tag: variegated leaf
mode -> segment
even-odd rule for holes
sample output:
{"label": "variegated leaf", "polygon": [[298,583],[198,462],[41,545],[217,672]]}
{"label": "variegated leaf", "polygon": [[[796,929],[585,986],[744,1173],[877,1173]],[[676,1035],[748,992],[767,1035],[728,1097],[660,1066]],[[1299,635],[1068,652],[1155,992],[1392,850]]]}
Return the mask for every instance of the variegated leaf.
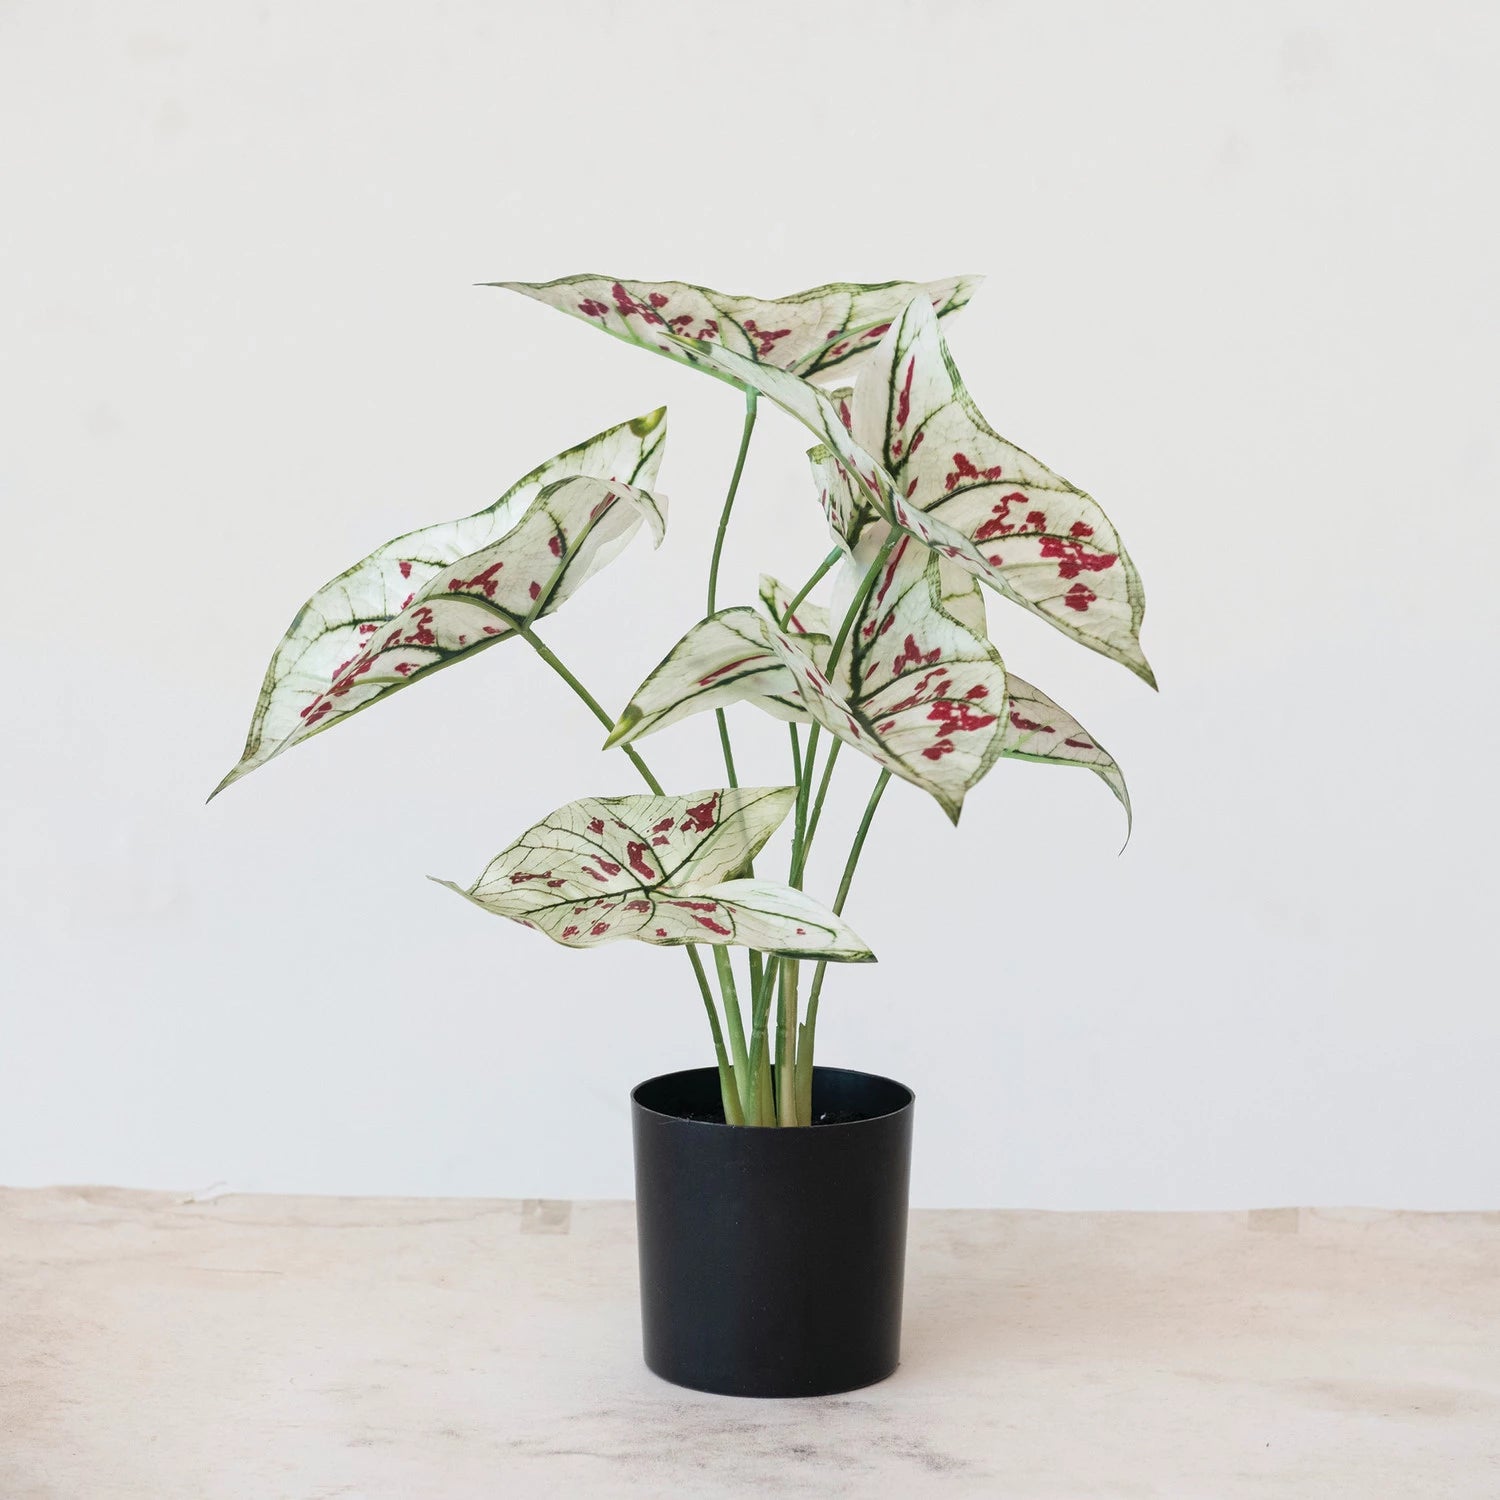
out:
{"label": "variegated leaf", "polygon": [[782,717],[798,717],[795,706],[834,735],[859,748],[885,768],[929,792],[956,822],[965,793],[986,773],[1001,750],[1006,682],[1004,667],[990,642],[942,609],[941,561],[904,536],[890,555],[876,587],[868,594],[834,670],[827,672],[814,655],[813,640],[785,632],[754,610],[735,610],[738,664],[714,678],[713,697],[708,697],[702,681],[723,665],[714,617],[694,628],[640,687],[615,728],[612,741],[632,740],[705,707],[717,707],[734,695],[764,704]]}
{"label": "variegated leaf", "polygon": [[774,645],[765,619],[755,610],[741,606],[719,611],[696,624],[646,679],[611,731],[604,748],[647,735],[694,714],[753,699],[776,718],[805,720],[796,682]]}
{"label": "variegated leaf", "polygon": [[894,518],[1015,601],[1080,642],[1124,664],[1154,686],[1154,677],[1138,642],[1145,599],[1137,571],[1098,502],[992,431],[964,388],[926,299],[913,299],[857,378],[852,405],[852,436],[861,450],[874,456],[894,482]]}
{"label": "variegated leaf", "polygon": [[320,589],[299,611],[266,673],[241,759],[218,786],[216,792],[294,745],[433,671],[495,643],[559,607],[587,578],[615,556],[645,520],[659,543],[664,525],[664,503],[644,488],[655,480],[665,436],[664,409],[606,431],[537,467],[489,508],[468,517],[411,532],[388,543]]}
{"label": "variegated leaf", "polygon": [[[809,657],[827,681],[828,610],[803,600],[783,631],[770,622],[783,620],[793,593],[772,577],[762,575],[759,594],[771,621],[746,608],[726,611],[695,626],[642,685],[611,735],[611,743],[644,735],[698,711],[739,699],[755,702],[780,718],[810,722],[799,685],[809,669],[804,659],[800,677],[797,659]],[[1008,707],[999,734],[997,755],[1048,763],[1080,765],[1097,772],[1131,815],[1128,791],[1117,763],[1072,716],[1039,690],[1011,674],[994,674],[969,683],[987,688],[977,701],[986,704],[1002,682]],[[965,643],[971,655],[986,631],[986,604],[977,578],[943,557],[926,586],[936,590],[937,615],[949,617],[973,637]],[[850,689],[847,660],[855,645],[846,648],[846,662],[820,700],[838,705],[834,713],[820,715],[819,722],[868,751],[870,742],[853,738],[839,712],[851,714],[862,695]],[[853,640],[868,639],[867,628],[882,629],[886,612],[869,609]],[[951,703],[937,712],[953,720],[973,724],[976,716]],[[724,616],[734,617],[733,648],[721,633]],[[938,742],[916,735],[919,752],[935,749]],[[937,697],[913,705],[906,711],[935,708]],[[705,676],[719,690],[710,698]],[[977,759],[982,763],[993,747],[988,745]],[[958,772],[961,761],[945,769]],[[887,593],[898,586],[892,577]],[[963,700],[970,710],[976,699]]]}
{"label": "variegated leaf", "polygon": [[663,333],[716,343],[757,363],[793,371],[808,378],[851,365],[873,349],[898,314],[919,294],[942,317],[967,304],[982,277],[955,277],[929,283],[896,282],[868,285],[841,284],[822,286],[774,300],[741,296],[676,281],[642,282],[586,273],[539,284],[504,282],[490,284],[518,292],[601,328],[615,337],[671,354],[657,335]]}
{"label": "variegated leaf", "polygon": [[662,946],[689,944],[738,945],[787,956],[859,962],[873,959],[871,951],[840,917],[798,889],[741,875],[794,803],[794,787],[718,789],[681,796],[635,796],[581,799],[556,810],[501,852],[469,889],[439,881],[485,909],[537,929],[566,947],[587,948],[627,938]]}
{"label": "variegated leaf", "polygon": [[828,609],[804,598],[788,620],[787,611],[795,593],[770,575],[760,575],[759,596],[769,617],[791,634],[803,638],[818,637],[832,644]]}
{"label": "variegated leaf", "polygon": [[1008,711],[1001,752],[1003,756],[1052,764],[1079,765],[1095,772],[1125,808],[1128,828],[1133,818],[1126,781],[1115,759],[1067,712],[1045,694],[1012,674],[1008,678]]}

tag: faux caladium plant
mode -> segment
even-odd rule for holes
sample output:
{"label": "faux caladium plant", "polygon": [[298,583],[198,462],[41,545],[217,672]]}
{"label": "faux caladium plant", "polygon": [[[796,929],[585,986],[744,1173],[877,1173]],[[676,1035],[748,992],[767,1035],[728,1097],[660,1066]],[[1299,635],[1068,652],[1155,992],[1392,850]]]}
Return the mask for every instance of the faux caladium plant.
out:
{"label": "faux caladium plant", "polygon": [[[539,465],[476,515],[415,529],[377,549],[311,595],[271,657],[242,755],[217,789],[422,677],[508,639],[524,641],[593,712],[650,790],[635,796],[585,796],[547,814],[508,845],[470,885],[440,882],[480,907],[576,949],[627,939],[686,950],[711,1027],[726,1123],[757,1126],[812,1124],[812,1072],[818,1008],[827,966],[875,957],[842,916],[858,859],[891,778],[926,792],[955,823],[967,796],[1001,757],[1088,768],[1130,809],[1122,772],[1092,734],[1043,692],[1009,672],[989,633],[987,590],[1013,602],[1155,685],[1139,639],[1145,599],[1135,567],[1098,502],[994,432],[960,380],[940,323],[968,303],[978,279],[824,286],[778,300],[738,296],[679,282],[638,282],[585,273],[542,284],[499,283],[624,340],[711,375],[743,393],[744,427],[707,569],[705,612],[647,675],[619,714],[608,713],[538,634],[538,624],[624,549],[642,525],[660,542],[667,504],[655,488],[667,431],[662,408],[610,429]],[[813,434],[811,497],[824,511],[835,545],[797,588],[763,576],[758,599],[717,607],[721,554],[761,397],[781,408]],[[878,768],[835,895],[827,904],[802,888],[838,758],[847,746]],[[716,715],[725,784],[676,795],[664,792],[635,745],[700,711]],[[743,701],[789,723],[791,776],[786,786],[740,787],[725,709]],[[791,819],[791,853],[784,881],[755,874],[753,862],[776,827]],[[828,390],[815,381],[851,376],[854,386]],[[815,964],[804,1008],[800,967]],[[832,573],[828,603],[809,596]]]}

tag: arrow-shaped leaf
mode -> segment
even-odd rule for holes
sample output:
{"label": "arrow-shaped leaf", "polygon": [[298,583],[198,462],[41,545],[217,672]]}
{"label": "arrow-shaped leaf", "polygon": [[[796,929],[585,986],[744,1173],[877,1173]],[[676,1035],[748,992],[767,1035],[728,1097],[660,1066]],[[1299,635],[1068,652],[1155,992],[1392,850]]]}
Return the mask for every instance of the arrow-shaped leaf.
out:
{"label": "arrow-shaped leaf", "polygon": [[469,889],[439,881],[485,909],[537,929],[566,947],[587,948],[627,938],[662,946],[689,944],[738,945],[787,956],[857,962],[873,959],[871,951],[840,917],[800,891],[771,881],[739,877],[793,805],[795,788],[724,788],[681,796],[636,796],[581,799],[556,810],[501,852]]}
{"label": "arrow-shaped leaf", "polygon": [[[613,742],[637,738],[700,709],[747,697],[785,718],[809,717],[896,774],[931,793],[955,822],[967,791],[988,771],[1000,749],[1006,681],[1004,667],[990,642],[942,608],[941,560],[904,536],[893,550],[874,589],[866,597],[834,670],[825,671],[827,637],[792,635],[749,608],[724,611],[695,627],[642,684],[614,729]],[[734,648],[726,641],[726,628],[733,630]]]}
{"label": "arrow-shaped leaf", "polygon": [[[1010,598],[1080,642],[1124,664],[1154,686],[1154,677],[1138,642],[1145,598],[1138,573],[1099,503],[993,431],[964,387],[929,305],[919,297],[903,312],[858,377],[850,406],[854,441],[894,480],[894,518]],[[845,492],[824,503],[840,515],[853,504]],[[815,458],[821,484],[828,475]]]}
{"label": "arrow-shaped leaf", "polygon": [[929,283],[829,284],[774,300],[737,295],[676,281],[644,282],[586,273],[542,283],[503,282],[490,284],[520,293],[594,325],[616,337],[670,354],[659,336],[663,333],[717,344],[756,363],[788,370],[810,377],[853,364],[874,349],[894,318],[919,294],[942,317],[966,306],[982,277],[954,277]]}
{"label": "arrow-shaped leaf", "polygon": [[[910,572],[924,554],[913,550],[909,560],[894,553],[878,589],[845,649],[844,664],[828,683],[828,610],[803,601],[783,631],[771,622],[784,618],[793,593],[773,578],[762,576],[759,593],[771,620],[744,606],[720,612],[694,627],[638,689],[609,742],[641,737],[696,712],[740,699],[754,702],[780,718],[811,722],[802,687],[816,670],[825,686],[806,695],[822,708],[817,721],[900,775],[932,792],[952,812],[997,756],[1087,767],[1099,774],[1130,814],[1128,791],[1117,763],[1070,714],[1039,690],[1000,667],[998,656],[985,663],[985,601],[977,579],[945,558],[922,561],[925,596],[911,592]],[[950,677],[907,672],[921,690],[910,704],[911,691],[893,695],[899,714],[870,718],[881,705],[881,683],[901,675],[890,668],[932,653],[934,629],[946,618],[949,661],[967,661],[963,698],[955,699]],[[964,739],[965,757],[951,762],[941,746],[977,732],[990,731],[989,744]],[[882,670],[878,644],[888,636],[900,640],[900,653]],[[849,655],[856,653],[866,677],[862,690],[850,687]],[[1006,711],[991,729],[991,715],[977,711],[1003,701]],[[933,737],[945,724],[964,727]],[[850,720],[872,732],[854,735]],[[893,601],[898,594],[906,606],[898,611]],[[895,732],[905,719],[904,741]]]}
{"label": "arrow-shaped leaf", "polygon": [[409,533],[380,548],[320,589],[300,610],[268,667],[241,758],[214,793],[291,747],[430,673],[502,640],[560,606],[585,580],[615,556],[645,520],[659,543],[664,525],[664,503],[643,487],[655,479],[665,436],[664,409],[606,431],[532,470],[492,506],[471,516]]}

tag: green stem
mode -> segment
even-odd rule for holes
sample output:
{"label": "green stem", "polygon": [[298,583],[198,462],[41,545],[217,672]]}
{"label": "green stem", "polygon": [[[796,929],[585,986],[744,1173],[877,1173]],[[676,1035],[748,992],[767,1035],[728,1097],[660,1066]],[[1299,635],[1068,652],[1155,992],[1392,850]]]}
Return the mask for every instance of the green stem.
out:
{"label": "green stem", "polygon": [[733,1125],[744,1125],[744,1119],[712,994],[702,962],[695,945],[688,945],[686,950],[696,977],[711,1027],[721,1090],[721,1097],[726,1123]]}
{"label": "green stem", "polygon": [[796,1060],[799,962],[793,959],[782,959],[783,1016],[778,1023],[781,1048],[778,1082],[778,1124],[784,1127],[795,1126],[800,1123],[796,1082]]}
{"label": "green stem", "polygon": [[714,945],[713,952],[727,1015],[736,1089],[742,1109],[748,1106],[749,1084],[750,1078],[748,1053],[741,1010],[730,955],[723,945]]}
{"label": "green stem", "polygon": [[[725,1046],[717,1010],[702,962],[695,945],[686,945],[686,951],[705,1005],[713,1039],[726,1120],[729,1124],[744,1124],[744,1118]],[[613,723],[610,716],[581,682],[529,627],[518,626],[516,630],[607,728]],[[662,786],[633,747],[626,745],[623,749],[651,790],[658,795],[664,795]]]}
{"label": "green stem", "polygon": [[[805,1022],[802,1026],[797,1056],[797,1074],[796,1083],[799,1109],[805,1119],[811,1120],[811,1095],[813,1060],[818,1009],[827,966],[826,961],[818,961],[809,995]],[[842,913],[868,833],[878,807],[891,778],[891,772],[882,769],[869,798],[849,853],[833,907],[835,914]]]}
{"label": "green stem", "polygon": [[818,826],[834,767],[844,742],[836,737],[831,744],[825,762],[823,774],[812,807],[804,837],[804,863]]}
{"label": "green stem", "polygon": [[874,588],[880,573],[891,553],[904,534],[893,528],[873,559],[851,603],[832,644],[829,657],[830,671],[835,670],[843,647],[867,598]]}
{"label": "green stem", "polygon": [[799,776],[794,828],[792,857],[789,875],[789,885],[801,889],[806,860],[809,813],[813,767],[821,726],[814,721],[809,728],[805,751]]}
{"label": "green stem", "polygon": [[784,630],[789,627],[792,616],[815,586],[840,559],[844,554],[841,548],[836,547],[830,551],[811,576],[793,597],[783,612],[779,623]]}
{"label": "green stem", "polygon": [[[578,696],[605,727],[612,729],[615,721],[571,671],[529,627],[517,625],[517,632]],[[652,791],[658,795],[665,795],[662,786],[632,746],[621,747]]]}
{"label": "green stem", "polygon": [[[707,588],[707,614],[715,614],[719,569],[728,526],[756,419],[758,394],[753,388],[744,387],[745,413],[740,444],[728,489],[721,511],[710,563]],[[729,787],[737,787],[738,783],[726,715],[723,708],[716,708],[715,715]]]}

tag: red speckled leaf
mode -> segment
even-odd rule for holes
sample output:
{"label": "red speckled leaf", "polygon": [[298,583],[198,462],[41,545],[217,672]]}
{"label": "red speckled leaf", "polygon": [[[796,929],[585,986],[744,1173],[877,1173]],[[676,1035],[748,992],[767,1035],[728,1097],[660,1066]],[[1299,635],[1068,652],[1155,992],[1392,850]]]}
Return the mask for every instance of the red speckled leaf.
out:
{"label": "red speckled leaf", "polygon": [[[968,394],[948,352],[938,324],[924,298],[905,309],[858,377],[851,405],[852,435],[861,450],[874,456],[894,484],[893,517],[1005,595],[1080,642],[1120,662],[1155,685],[1138,639],[1145,601],[1139,577],[1112,524],[1097,502],[993,431]],[[859,530],[859,520],[840,513],[835,522],[845,536]],[[845,495],[828,502],[834,513],[849,509]],[[825,483],[826,461],[818,481]]]}
{"label": "red speckled leaf", "polygon": [[955,277],[929,283],[897,282],[866,285],[842,284],[822,286],[774,300],[737,295],[676,281],[642,282],[586,273],[539,284],[504,282],[490,284],[520,293],[597,326],[614,337],[663,351],[660,333],[715,343],[758,364],[789,370],[809,378],[852,365],[872,351],[893,320],[918,294],[942,317],[964,307],[983,278]]}
{"label": "red speckled leaf", "polygon": [[647,735],[694,714],[752,699],[773,716],[799,721],[806,718],[796,684],[772,640],[764,617],[749,607],[735,607],[716,612],[694,626],[643,683],[606,740],[605,748]]}
{"label": "red speckled leaf", "polygon": [[872,952],[841,918],[801,891],[770,881],[740,877],[794,803],[794,788],[711,789],[684,796],[636,796],[580,799],[556,810],[505,849],[468,889],[439,881],[485,909],[537,929],[567,947],[588,948],[627,938],[662,946],[689,944],[737,945],[786,956],[855,962],[872,960]]}
{"label": "red speckled leaf", "polygon": [[748,608],[731,612],[753,665],[722,675],[722,688],[706,701],[700,683],[719,663],[717,616],[696,626],[639,688],[612,733],[612,743],[637,738],[700,708],[721,706],[732,696],[771,706],[780,717],[809,717],[899,776],[931,793],[956,822],[966,792],[987,772],[1001,750],[1006,683],[1004,667],[990,642],[942,608],[941,561],[910,538],[901,539],[859,614],[834,670],[825,670],[826,636],[794,636]]}
{"label": "red speckled leaf", "polygon": [[547,462],[520,480],[494,505],[471,516],[406,534],[385,545],[323,587],[303,606],[271,659],[241,759],[220,784],[216,792],[289,748],[428,674],[495,643],[557,608],[592,574],[614,557],[645,521],[659,542],[664,524],[664,502],[642,487],[654,482],[665,436],[664,410],[606,431]]}
{"label": "red speckled leaf", "polygon": [[1130,799],[1123,774],[1113,758],[1074,717],[1043,693],[1011,673],[1008,678],[1008,706],[1001,755],[1050,764],[1082,766],[1095,772],[1107,785],[1126,810],[1128,827],[1132,818]]}

